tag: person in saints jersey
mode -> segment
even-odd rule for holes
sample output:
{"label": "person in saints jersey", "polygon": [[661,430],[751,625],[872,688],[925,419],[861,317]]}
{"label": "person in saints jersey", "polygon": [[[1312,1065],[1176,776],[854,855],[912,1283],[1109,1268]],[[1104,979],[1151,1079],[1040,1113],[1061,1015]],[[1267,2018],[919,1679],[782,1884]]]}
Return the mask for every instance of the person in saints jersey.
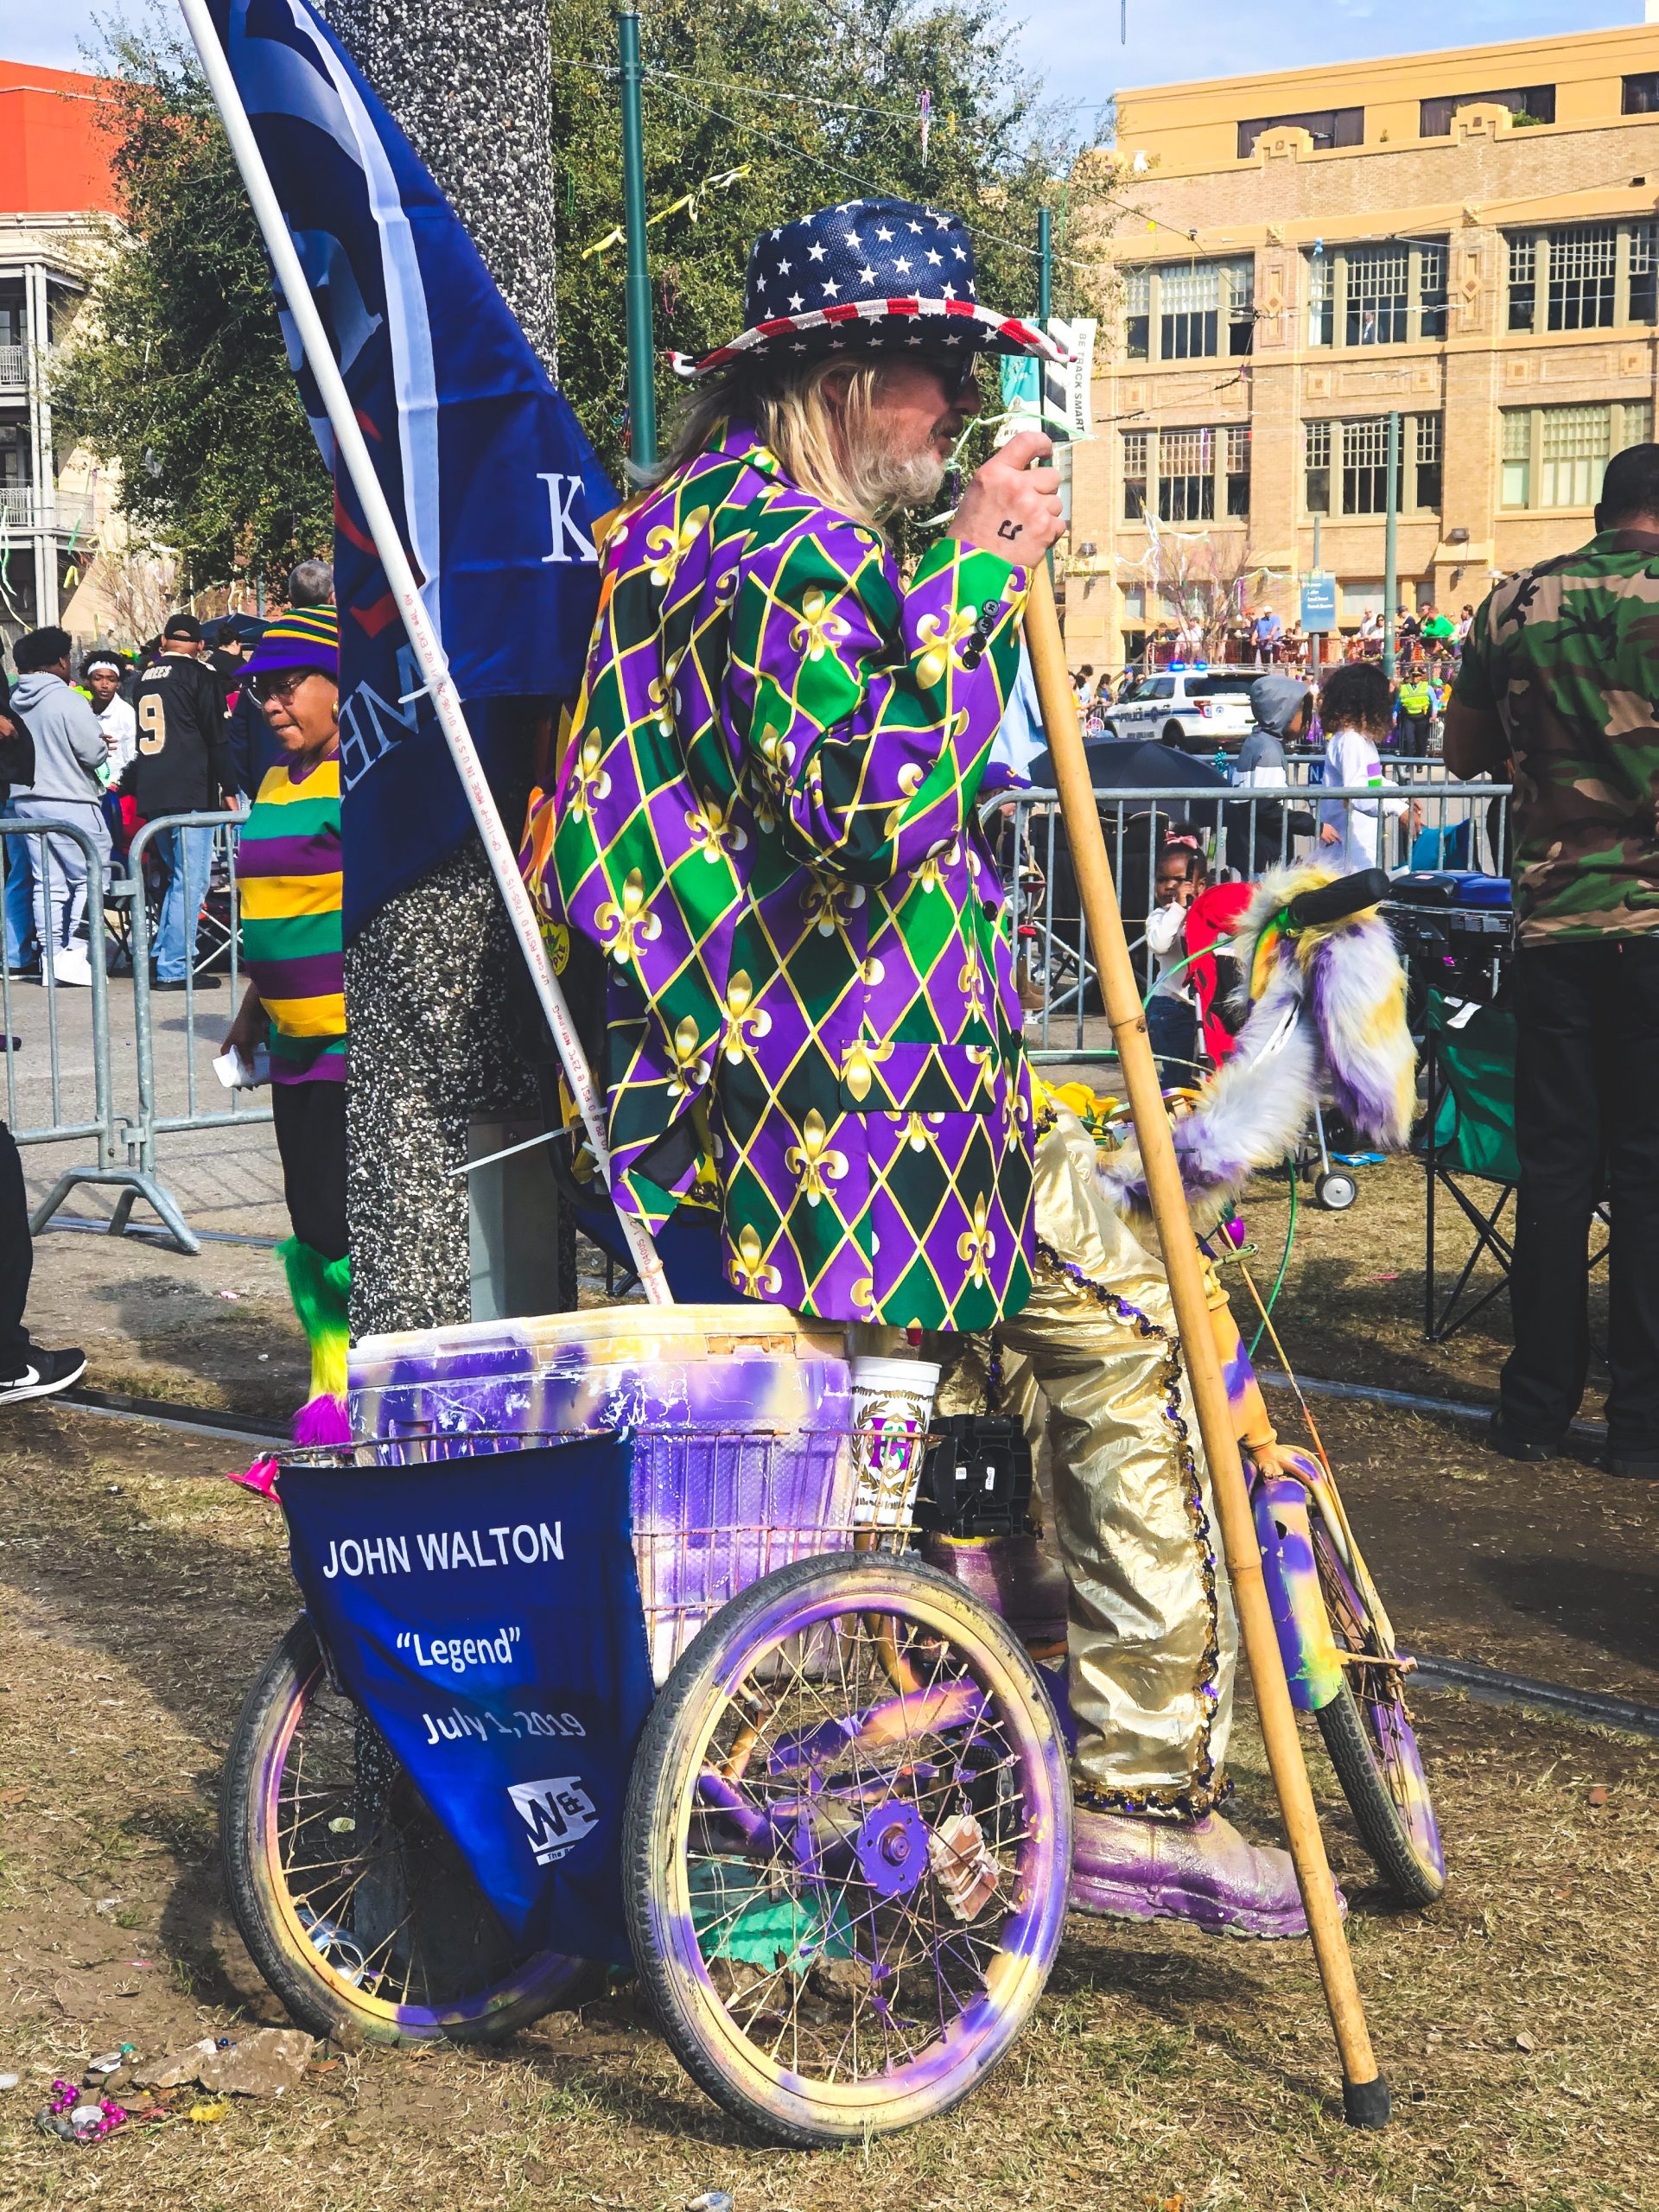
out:
{"label": "person in saints jersey", "polygon": [[[120,791],[133,798],[141,819],[153,821],[169,816],[218,810],[237,783],[226,742],[226,702],[219,677],[201,662],[202,633],[196,618],[181,613],[168,619],[162,632],[162,650],[141,676],[134,703],[137,726],[137,752],[121,779]],[[151,843],[168,875],[156,933],[154,988],[182,992],[194,970],[199,917],[210,875],[213,831],[210,825],[164,829]],[[194,976],[194,989],[218,989],[218,976]]]}

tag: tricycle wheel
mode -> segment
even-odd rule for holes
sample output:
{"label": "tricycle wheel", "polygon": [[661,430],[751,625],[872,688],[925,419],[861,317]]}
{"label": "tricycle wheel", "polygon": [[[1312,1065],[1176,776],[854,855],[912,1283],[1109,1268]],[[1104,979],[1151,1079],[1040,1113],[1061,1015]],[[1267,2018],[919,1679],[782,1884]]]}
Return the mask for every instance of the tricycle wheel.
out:
{"label": "tricycle wheel", "polygon": [[1063,1928],[1071,1853],[1071,1805],[1065,1745],[1036,1670],[1006,1625],[944,1576],[888,1554],[806,1559],[765,1577],[719,1611],[684,1653],[652,1709],[634,1764],[625,1827],[624,1887],[635,1961],[668,2040],[693,2077],[727,2110],[773,2139],[802,2147],[859,2141],[933,2117],[961,2099],[1013,2045],[1042,1991]]}
{"label": "tricycle wheel", "polygon": [[1314,1501],[1309,1502],[1315,1561],[1331,1625],[1339,1649],[1375,1662],[1348,1665],[1338,1695],[1316,1713],[1321,1735],[1367,1851],[1390,1888],[1407,1903],[1425,1906],[1436,1902],[1445,1891],[1446,1859],[1430,1789],[1405,1696],[1403,1675],[1391,1649],[1384,1650],[1374,1621]]}
{"label": "tricycle wheel", "polygon": [[224,1869],[233,1914],[255,1965],[295,2018],[315,2035],[377,2042],[495,2040],[602,1986],[603,1970],[550,1951],[526,1953],[514,1942],[372,1722],[330,1684],[315,1630],[303,1615],[294,1625],[247,1695],[232,1738],[221,1784],[219,1828]]}

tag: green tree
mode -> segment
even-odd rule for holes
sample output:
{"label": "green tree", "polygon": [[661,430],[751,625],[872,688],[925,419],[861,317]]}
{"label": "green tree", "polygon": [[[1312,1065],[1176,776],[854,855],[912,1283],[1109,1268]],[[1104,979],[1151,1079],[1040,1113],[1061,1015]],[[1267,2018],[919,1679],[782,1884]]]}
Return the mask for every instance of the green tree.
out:
{"label": "green tree", "polygon": [[[1083,245],[1109,222],[1107,167],[1080,161],[1035,84],[1008,67],[1007,22],[996,0],[660,0],[645,22],[647,203],[656,318],[659,408],[671,427],[675,380],[666,353],[705,352],[741,326],[747,247],[760,230],[816,207],[874,191],[930,201],[963,213],[974,227],[982,262],[981,298],[1014,313],[1036,310],[1036,211],[1047,202],[1056,215],[1055,312],[1096,312],[1104,270]],[[139,538],[173,548],[196,588],[235,576],[277,576],[293,559],[328,544],[331,496],[283,351],[257,232],[205,86],[186,48],[120,29],[108,35],[116,168],[127,212],[91,270],[91,295],[54,387],[62,429],[123,474],[122,507]],[[626,443],[624,254],[620,243],[587,251],[617,230],[622,202],[614,22],[608,0],[550,0],[560,377],[580,418],[618,482]],[[918,98],[925,88],[932,101],[929,144],[923,159]]]}
{"label": "green tree", "polygon": [[90,259],[88,292],[53,385],[54,416],[59,430],[121,470],[121,509],[139,543],[171,548],[193,591],[236,579],[281,579],[294,561],[332,546],[332,493],[287,364],[257,227],[206,86],[188,51],[163,36],[111,31],[105,62],[117,89],[108,123],[124,221],[109,226]]}
{"label": "green tree", "polygon": [[[1055,313],[1096,312],[1103,267],[1065,251],[1068,239],[1096,236],[1110,219],[1097,166],[1072,168],[1072,157],[1038,86],[1008,67],[1007,19],[994,0],[659,0],[645,20],[645,149],[656,331],[659,410],[671,421],[675,380],[667,352],[703,353],[741,327],[747,247],[763,228],[838,200],[879,191],[960,211],[974,228],[982,264],[980,298],[1014,313],[1036,312],[1035,218],[1045,201],[1056,210]],[[625,257],[620,242],[590,251],[616,231],[622,201],[614,24],[607,0],[553,0],[554,135],[561,239],[558,277],[561,381],[609,467],[619,473],[626,445]],[[918,96],[926,89],[932,105],[926,159],[922,153]],[[696,206],[671,208],[689,191]]]}

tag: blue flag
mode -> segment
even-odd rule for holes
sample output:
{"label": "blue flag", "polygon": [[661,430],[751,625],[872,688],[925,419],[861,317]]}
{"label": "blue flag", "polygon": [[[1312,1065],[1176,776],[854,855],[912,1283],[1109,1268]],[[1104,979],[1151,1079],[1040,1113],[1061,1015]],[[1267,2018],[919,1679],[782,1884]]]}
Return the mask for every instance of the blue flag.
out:
{"label": "blue flag", "polygon": [[[626,1436],[596,1435],[431,1465],[365,1470],[289,1465],[277,1481],[296,1578],[345,1690],[370,1715],[510,1931],[529,1945],[621,1965],[629,1960],[621,1888],[621,1827],[632,1760],[654,1693],[629,1519],[631,1447]],[[361,1935],[346,1914],[342,1932]]]}
{"label": "blue flag", "polygon": [[[452,208],[343,49],[305,0],[213,0],[213,15],[270,175],[486,770],[498,778],[523,740],[523,709],[504,714],[499,702],[569,699],[576,692],[598,598],[594,520],[618,502],[568,403],[554,387]],[[336,586],[340,622],[345,928],[349,938],[392,895],[453,851],[470,823],[470,812],[379,563],[287,313],[283,330],[309,418],[336,483]]]}

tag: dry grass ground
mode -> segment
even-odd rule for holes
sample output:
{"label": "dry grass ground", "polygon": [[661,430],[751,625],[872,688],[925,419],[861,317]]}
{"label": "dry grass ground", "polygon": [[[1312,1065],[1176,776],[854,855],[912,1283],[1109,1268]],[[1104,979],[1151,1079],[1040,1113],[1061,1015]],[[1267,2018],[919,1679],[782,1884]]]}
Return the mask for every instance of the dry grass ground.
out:
{"label": "dry grass ground", "polygon": [[[165,2205],[288,2212],[588,2205],[652,2212],[717,2186],[749,2208],[909,2212],[1001,2206],[1418,2212],[1495,2205],[1549,2212],[1659,2204],[1659,2019],[1650,2001],[1659,1748],[1436,1697],[1420,1715],[1454,1868],[1446,1902],[1423,1916],[1397,1912],[1376,1891],[1321,1762],[1314,1765],[1376,2044],[1396,2093],[1396,2123],[1378,2137],[1349,2132],[1335,2114],[1331,2042],[1305,1947],[1252,1947],[1074,1920],[1039,2018],[1007,2066],[955,2115],[858,2155],[786,2155],[747,2142],[686,2081],[625,1993],[487,2055],[334,2054],[282,2104],[238,2103],[216,2125],[171,2116],[84,2152],[42,2139],[28,2123],[49,2078],[121,2040],[153,2051],[248,2020],[278,2020],[226,1918],[216,1872],[213,1805],[219,1766],[243,1688],[293,1611],[277,1518],[248,1494],[212,1479],[224,1449],[33,1408],[14,1416],[0,1450],[0,2064],[24,2078],[0,2103],[0,2204],[138,2212]],[[1503,1477],[1469,1440],[1434,1433],[1397,1489],[1430,1514],[1451,1465]],[[1266,1836],[1273,1823],[1248,1719],[1236,1758],[1245,1824]],[[1365,1521],[1381,1535],[1400,1516],[1380,1489]],[[1442,1499],[1445,1535],[1479,1484]],[[1332,1440],[1366,1458],[1363,1424]],[[1562,1649],[1586,1637],[1546,1621]]]}

